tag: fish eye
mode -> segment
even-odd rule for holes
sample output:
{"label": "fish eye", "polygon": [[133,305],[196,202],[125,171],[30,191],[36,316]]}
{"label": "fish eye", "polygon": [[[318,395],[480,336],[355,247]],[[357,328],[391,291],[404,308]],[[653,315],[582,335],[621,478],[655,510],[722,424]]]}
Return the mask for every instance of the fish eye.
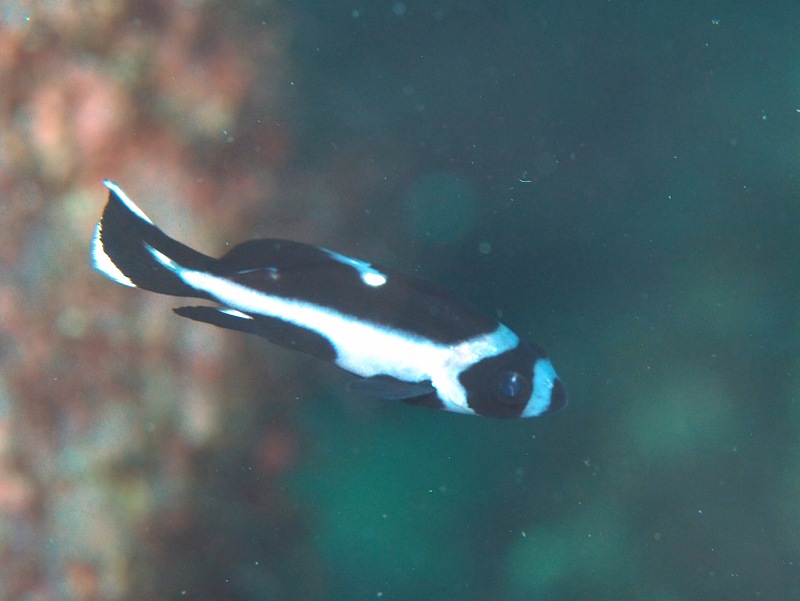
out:
{"label": "fish eye", "polygon": [[513,371],[501,371],[496,377],[493,388],[493,395],[495,399],[501,403],[512,404],[527,402],[530,396],[531,390],[529,380],[522,375]]}

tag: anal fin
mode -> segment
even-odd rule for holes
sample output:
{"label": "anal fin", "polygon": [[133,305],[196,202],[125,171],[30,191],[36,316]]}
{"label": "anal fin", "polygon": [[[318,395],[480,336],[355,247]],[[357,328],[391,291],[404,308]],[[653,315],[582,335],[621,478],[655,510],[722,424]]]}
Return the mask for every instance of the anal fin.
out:
{"label": "anal fin", "polygon": [[241,312],[205,306],[188,306],[172,309],[176,314],[193,320],[211,324],[220,327],[248,333],[255,333],[255,327],[254,320],[249,316]]}
{"label": "anal fin", "polygon": [[389,400],[406,400],[424,396],[436,392],[430,381],[416,382],[407,382],[385,375],[379,375],[353,381],[348,384],[349,391],[359,394]]}

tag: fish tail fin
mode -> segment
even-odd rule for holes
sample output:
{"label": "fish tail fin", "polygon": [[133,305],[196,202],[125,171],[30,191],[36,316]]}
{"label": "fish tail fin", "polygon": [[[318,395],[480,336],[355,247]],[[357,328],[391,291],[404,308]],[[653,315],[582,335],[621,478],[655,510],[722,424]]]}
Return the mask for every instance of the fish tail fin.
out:
{"label": "fish tail fin", "polygon": [[206,298],[207,295],[186,284],[178,275],[181,269],[205,271],[214,263],[215,259],[198,252],[166,235],[133,203],[116,183],[105,179],[104,184],[109,190],[109,197],[101,219],[96,226],[91,249],[92,265],[107,277],[123,285],[140,288],[167,295]]}

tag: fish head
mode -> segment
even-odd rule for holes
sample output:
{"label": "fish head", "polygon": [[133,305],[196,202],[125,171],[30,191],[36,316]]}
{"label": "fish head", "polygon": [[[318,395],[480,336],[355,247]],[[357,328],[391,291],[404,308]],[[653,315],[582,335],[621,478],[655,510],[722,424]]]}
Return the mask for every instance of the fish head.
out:
{"label": "fish head", "polygon": [[485,358],[462,372],[458,378],[465,392],[467,405],[477,415],[506,418],[520,418],[535,417],[564,408],[567,403],[566,391],[544,351],[521,340],[517,346],[500,354]]}

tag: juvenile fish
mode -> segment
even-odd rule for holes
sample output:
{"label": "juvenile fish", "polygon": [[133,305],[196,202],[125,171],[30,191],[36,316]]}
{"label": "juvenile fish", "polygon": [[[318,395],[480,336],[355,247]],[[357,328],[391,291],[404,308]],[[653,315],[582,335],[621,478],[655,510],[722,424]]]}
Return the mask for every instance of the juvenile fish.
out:
{"label": "juvenile fish", "polygon": [[104,181],[110,196],[92,239],[91,256],[95,268],[117,283],[173,296],[197,298],[214,302],[220,306],[186,306],[173,309],[178,315],[225,328],[255,334],[275,344],[327,360],[361,378],[351,384],[351,389],[366,395],[465,414],[510,418],[533,417],[565,407],[567,393],[542,349],[525,342],[505,326],[489,318],[434,285],[379,266],[307,244],[277,239],[243,241],[220,258],[209,257],[165,235],[127,196],[115,182]]}

